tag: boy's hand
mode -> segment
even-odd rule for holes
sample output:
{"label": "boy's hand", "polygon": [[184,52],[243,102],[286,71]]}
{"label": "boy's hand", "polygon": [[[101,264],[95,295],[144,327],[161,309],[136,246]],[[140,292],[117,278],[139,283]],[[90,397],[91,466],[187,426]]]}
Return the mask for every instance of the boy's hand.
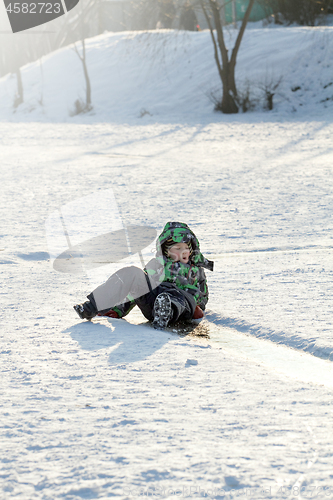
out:
{"label": "boy's hand", "polygon": [[194,312],[193,319],[199,319],[204,317],[204,313],[201,308],[197,305]]}

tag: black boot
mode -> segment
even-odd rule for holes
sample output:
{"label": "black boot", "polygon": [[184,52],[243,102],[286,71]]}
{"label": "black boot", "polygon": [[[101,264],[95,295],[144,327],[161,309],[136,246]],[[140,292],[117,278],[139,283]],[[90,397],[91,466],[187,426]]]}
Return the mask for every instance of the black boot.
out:
{"label": "black boot", "polygon": [[171,320],[173,316],[173,312],[170,298],[167,293],[162,293],[157,296],[154,304],[153,317],[154,317],[153,321],[153,325],[155,329],[164,329],[168,324]]}
{"label": "black boot", "polygon": [[90,301],[88,301],[82,304],[78,304],[73,306],[74,309],[77,313],[80,318],[90,320],[97,315],[97,311],[96,309]]}

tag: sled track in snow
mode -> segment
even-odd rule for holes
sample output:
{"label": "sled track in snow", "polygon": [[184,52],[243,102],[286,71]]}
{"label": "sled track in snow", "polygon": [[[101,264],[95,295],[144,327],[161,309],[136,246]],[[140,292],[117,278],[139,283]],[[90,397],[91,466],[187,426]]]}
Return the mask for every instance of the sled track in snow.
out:
{"label": "sled track in snow", "polygon": [[259,339],[268,340],[276,344],[280,345],[310,354],[323,360],[333,361],[333,350],[329,347],[320,347],[316,346],[316,339],[305,339],[296,335],[288,337],[282,332],[277,332],[271,329],[262,327],[258,325],[247,323],[246,321],[233,318],[224,317],[210,310],[206,311],[206,317],[209,321],[218,326],[231,329],[246,335]]}
{"label": "sled track in snow", "polygon": [[245,255],[254,255],[272,253],[280,253],[284,254],[291,253],[297,253],[317,251],[333,252],[333,246],[309,245],[308,246],[298,247],[299,246],[291,247],[275,247],[261,248],[245,250],[233,250],[224,252],[217,254],[210,254],[206,252],[205,255],[210,259],[217,260],[222,259],[227,257],[231,257]]}
{"label": "sled track in snow", "polygon": [[273,370],[304,382],[333,387],[333,363],[330,361],[333,357],[332,349],[316,348],[314,341],[307,341],[296,336],[286,340],[282,333],[278,333],[252,325],[230,318],[224,318],[211,311],[207,311],[206,317],[210,326],[210,335],[209,342],[212,346],[219,347],[239,356],[256,361]]}
{"label": "sled track in snow", "polygon": [[[235,356],[256,362],[265,366],[269,369],[300,381],[333,388],[333,362],[318,356],[319,352],[314,355],[303,347],[304,340],[295,336],[289,344],[282,338],[282,334],[277,334],[266,329],[266,334],[258,338],[260,328],[232,318],[225,318],[212,311],[208,310],[204,319],[200,321],[182,325],[172,325],[165,330],[171,335],[170,339],[179,336],[195,342],[199,342],[231,353]],[[150,323],[142,321],[141,313],[134,311],[124,323],[142,328],[150,328],[154,332]],[[158,333],[152,337],[157,341],[159,337]],[[294,341],[299,340],[298,344]]]}

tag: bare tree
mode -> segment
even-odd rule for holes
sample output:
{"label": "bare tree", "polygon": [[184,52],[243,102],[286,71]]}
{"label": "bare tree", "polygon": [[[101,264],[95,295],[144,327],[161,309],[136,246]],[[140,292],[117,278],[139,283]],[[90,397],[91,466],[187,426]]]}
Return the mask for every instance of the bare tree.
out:
{"label": "bare tree", "polygon": [[20,41],[15,39],[13,46],[14,50],[13,54],[14,56],[12,60],[12,69],[13,67],[12,73],[16,73],[17,88],[17,92],[16,92],[13,105],[15,109],[24,102],[24,95],[22,77],[21,70],[22,62],[24,58],[26,47],[24,47],[19,43]]}
{"label": "bare tree", "polygon": [[85,106],[81,111],[85,111],[83,112],[89,111],[92,109],[91,102],[91,87],[90,80],[87,67],[86,60],[85,40],[83,37],[81,41],[82,45],[82,55],[80,54],[76,45],[75,43],[74,45],[74,49],[81,61],[82,62],[85,79],[86,85],[86,101]]}
{"label": "bare tree", "polygon": [[91,85],[88,71],[87,67],[86,56],[86,50],[85,43],[86,31],[88,27],[87,23],[85,21],[86,16],[88,16],[90,11],[91,5],[90,1],[85,8],[81,2],[81,11],[80,15],[76,19],[79,29],[81,33],[82,55],[80,53],[75,42],[74,45],[74,49],[82,63],[83,69],[86,85],[86,100],[85,105],[82,106],[80,98],[75,102],[76,110],[76,114],[83,112],[87,112],[92,109],[91,100]]}
{"label": "bare tree", "polygon": [[16,70],[17,86],[17,91],[14,102],[14,108],[16,108],[21,104],[22,104],[24,100],[23,93],[23,85],[22,80],[21,71],[19,67],[18,66]]}
{"label": "bare tree", "polygon": [[[226,3],[219,4],[217,0],[200,0],[200,4],[209,27],[214,48],[214,55],[219,74],[222,84],[223,89],[221,105],[217,108],[224,113],[238,113],[237,96],[238,98],[235,80],[235,71],[237,55],[239,50],[245,29],[255,0],[250,0],[247,8],[233,48],[230,57],[227,49],[225,43],[223,31],[223,25],[220,13]],[[214,29],[217,31],[215,36]]]}

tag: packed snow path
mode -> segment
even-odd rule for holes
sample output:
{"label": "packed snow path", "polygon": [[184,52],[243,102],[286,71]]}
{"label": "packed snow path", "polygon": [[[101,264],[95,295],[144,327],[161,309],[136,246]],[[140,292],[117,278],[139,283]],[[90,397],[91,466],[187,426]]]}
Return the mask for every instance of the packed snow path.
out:
{"label": "packed snow path", "polygon": [[318,385],[300,382],[275,372],[272,368],[208,345],[204,340],[192,340],[118,322],[81,323],[71,308],[90,291],[90,280],[56,273],[49,266],[44,224],[49,214],[74,199],[112,187],[125,223],[144,224],[160,229],[168,219],[187,221],[202,242],[202,252],[216,261],[216,272],[208,274],[211,296],[209,307],[231,329],[285,344],[332,360],[332,168],[331,163],[333,126],[330,121],[284,122],[245,115],[210,124],[157,124],[152,117],[126,125],[98,124],[1,124],[2,232],[0,243],[3,282],[1,342],[2,366],[2,433],[1,480],[4,498],[139,498],[139,489],[152,489],[162,498],[173,498],[176,490],[194,498],[199,487],[205,491],[219,490],[214,497],[223,499],[223,490],[257,497],[282,497],[302,487],[303,497],[324,492],[333,496],[332,461],[332,390]]}

